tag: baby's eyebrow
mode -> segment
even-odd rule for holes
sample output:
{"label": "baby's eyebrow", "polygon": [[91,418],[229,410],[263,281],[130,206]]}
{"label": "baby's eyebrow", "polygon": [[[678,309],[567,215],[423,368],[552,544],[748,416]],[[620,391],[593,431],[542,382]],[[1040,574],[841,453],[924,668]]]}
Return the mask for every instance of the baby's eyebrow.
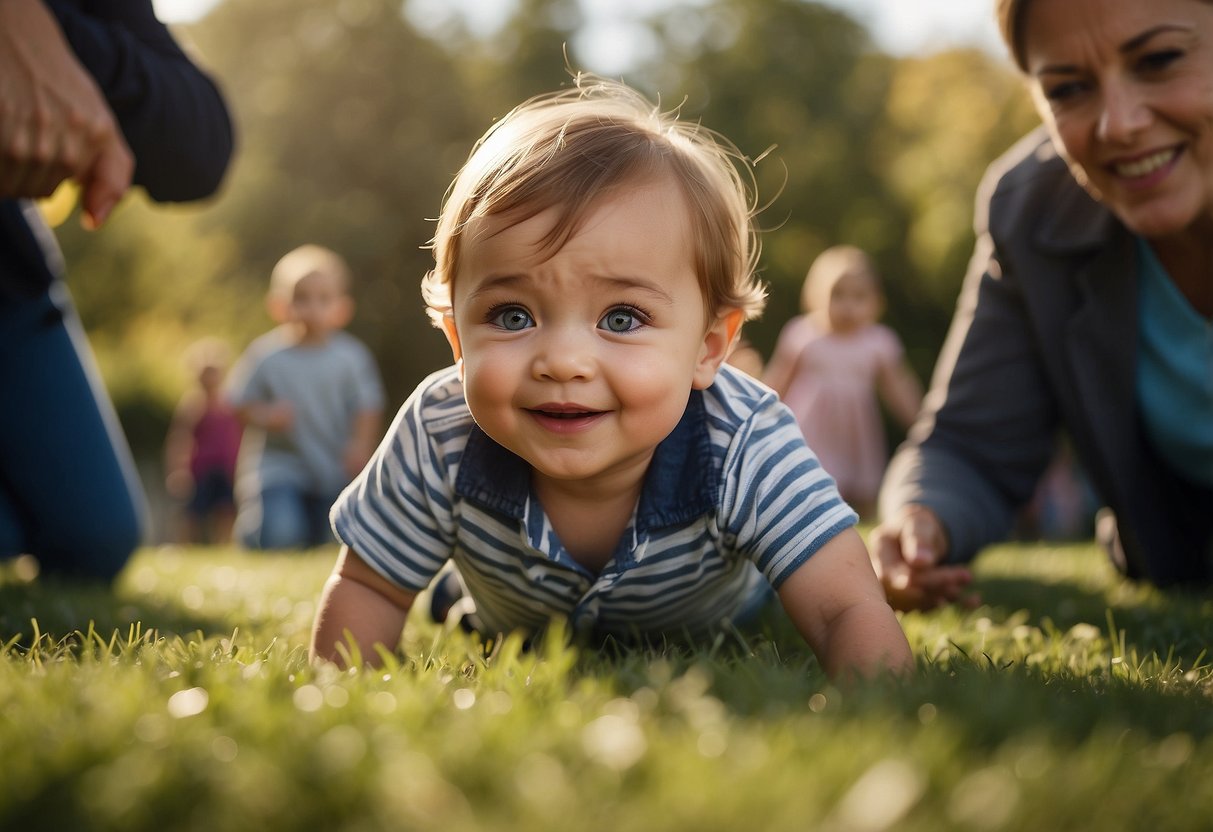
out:
{"label": "baby's eyebrow", "polygon": [[[604,275],[595,275],[594,279],[607,285],[615,291],[639,291],[651,296],[654,302],[672,305],[674,301],[672,297],[658,281],[634,276]],[[511,273],[486,277],[469,293],[468,301],[473,301],[481,296],[499,291],[513,291],[524,287],[532,289],[542,283],[530,275],[520,273]]]}
{"label": "baby's eyebrow", "polygon": [[522,274],[502,274],[484,278],[469,294],[468,300],[473,300],[482,295],[499,290],[508,290],[529,282],[527,276]]}
{"label": "baby's eyebrow", "polygon": [[625,291],[630,290],[644,292],[652,296],[656,301],[672,305],[673,299],[661,284],[655,281],[645,278],[630,276],[624,276],[604,275],[597,278],[619,289]]}

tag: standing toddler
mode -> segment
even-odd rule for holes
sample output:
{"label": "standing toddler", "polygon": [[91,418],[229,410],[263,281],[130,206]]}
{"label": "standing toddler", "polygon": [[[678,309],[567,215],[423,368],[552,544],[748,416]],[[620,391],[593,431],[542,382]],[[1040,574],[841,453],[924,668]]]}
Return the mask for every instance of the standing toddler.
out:
{"label": "standing toddler", "polygon": [[921,403],[921,386],[905,360],[903,347],[896,333],[879,322],[885,304],[879,276],[868,255],[854,246],[835,246],[821,253],[811,266],[802,287],[802,314],[785,324],[763,378],[793,411],[806,441],[835,480],[842,495],[862,515],[870,517],[888,458],[887,446],[877,393],[903,428],[911,423]]}
{"label": "standing toddler", "polygon": [[374,359],[362,343],[343,330],[352,317],[354,304],[349,294],[350,272],[343,258],[327,248],[306,244],[286,254],[273,269],[266,306],[279,327],[253,341],[232,371],[228,394],[245,426],[238,467],[236,537],[243,546],[256,549],[305,548],[332,542],[327,513],[339,492],[368,461],[382,426],[384,391]]}
{"label": "standing toddler", "polygon": [[181,504],[183,527],[176,537],[183,543],[229,544],[235,515],[234,494],[235,470],[243,426],[221,390],[231,357],[226,344],[214,338],[204,338],[192,344],[186,352],[186,362],[195,383],[182,397],[175,410],[165,444],[166,491]]}

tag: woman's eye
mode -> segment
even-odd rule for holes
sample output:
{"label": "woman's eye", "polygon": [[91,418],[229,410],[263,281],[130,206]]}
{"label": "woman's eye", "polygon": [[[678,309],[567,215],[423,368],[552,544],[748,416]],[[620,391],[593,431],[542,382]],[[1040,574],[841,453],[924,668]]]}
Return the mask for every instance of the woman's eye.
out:
{"label": "woman's eye", "polygon": [[1168,67],[1177,60],[1182,57],[1182,52],[1177,49],[1169,49],[1148,53],[1143,56],[1140,62],[1140,66],[1146,71],[1156,71],[1164,69]]}
{"label": "woman's eye", "polygon": [[612,332],[626,332],[640,327],[643,323],[635,310],[627,307],[619,307],[609,311],[599,322],[599,327]]}
{"label": "woman's eye", "polygon": [[1053,103],[1062,103],[1072,98],[1080,93],[1084,87],[1079,81],[1068,81],[1054,84],[1045,88],[1044,93],[1046,99]]}
{"label": "woman's eye", "polygon": [[511,306],[497,311],[490,317],[490,322],[507,331],[518,331],[534,326],[534,321],[530,314],[523,307]]}

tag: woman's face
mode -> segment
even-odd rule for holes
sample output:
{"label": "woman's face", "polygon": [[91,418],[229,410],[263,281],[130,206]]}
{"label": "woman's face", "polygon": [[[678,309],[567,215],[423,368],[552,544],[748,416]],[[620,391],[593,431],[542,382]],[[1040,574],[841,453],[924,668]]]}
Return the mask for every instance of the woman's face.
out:
{"label": "woman's face", "polygon": [[1076,179],[1105,204],[1132,230],[1146,237],[1165,237],[1213,220],[1213,3],[1187,0],[1031,0],[1025,22],[1025,55],[1034,95],[1043,118]]}

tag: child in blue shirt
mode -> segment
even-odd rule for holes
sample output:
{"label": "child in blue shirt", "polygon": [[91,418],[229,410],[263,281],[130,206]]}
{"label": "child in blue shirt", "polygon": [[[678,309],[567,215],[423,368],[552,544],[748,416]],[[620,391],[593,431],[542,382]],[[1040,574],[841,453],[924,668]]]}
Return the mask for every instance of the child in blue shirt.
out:
{"label": "child in blue shirt", "polygon": [[333,543],[327,514],[339,492],[366,465],[382,427],[384,392],[376,364],[365,344],[343,330],[353,316],[354,303],[349,294],[350,273],[345,260],[332,250],[316,245],[302,245],[283,256],[272,271],[266,305],[279,326],[252,342],[230,374],[228,396],[245,426],[238,464],[236,538],[244,547],[255,549],[303,548]]}
{"label": "child in blue shirt", "polygon": [[342,494],[333,511],[334,527],[344,546],[321,599],[313,637],[313,656],[337,661],[348,636],[374,661],[374,644],[395,648],[414,598],[446,569],[459,582],[463,606],[484,633],[539,629],[556,616],[592,636],[704,633],[753,615],[774,593],[831,675],[863,675],[911,667],[909,647],[875,577],[851,511],[806,445],[789,411],[769,389],[724,363],[745,319],[758,315],[766,298],[754,275],[757,248],[750,203],[730,146],[708,130],[661,112],[622,84],[581,78],[577,88],[528,101],[501,120],[480,140],[447,195],[433,243],[436,266],[422,284],[429,312],[450,342],[456,365],[426,378],[406,402],[368,466]]}

